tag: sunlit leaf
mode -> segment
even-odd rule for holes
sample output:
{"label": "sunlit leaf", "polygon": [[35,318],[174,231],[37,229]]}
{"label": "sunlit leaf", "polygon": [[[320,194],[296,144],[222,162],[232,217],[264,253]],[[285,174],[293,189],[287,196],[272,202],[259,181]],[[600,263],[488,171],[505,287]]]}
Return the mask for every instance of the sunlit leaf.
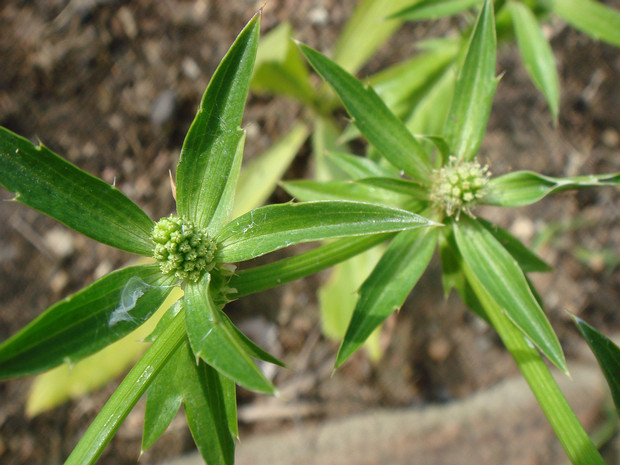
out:
{"label": "sunlit leaf", "polygon": [[417,214],[404,210],[361,202],[341,201],[318,201],[312,202],[292,203],[266,206],[251,211],[228,224],[216,238],[220,245],[216,254],[216,259],[225,262],[245,261],[293,244],[342,237],[392,232],[433,226],[437,224]]}
{"label": "sunlit leaf", "polygon": [[246,349],[246,345],[239,337],[225,322],[225,315],[214,303],[209,290],[210,275],[205,274],[199,282],[186,284],[184,301],[186,313],[186,322],[187,332],[193,353],[224,375],[230,378],[240,385],[259,392],[274,393],[274,387],[264,376],[258,367],[252,360]]}
{"label": "sunlit leaf", "polygon": [[169,307],[182,296],[180,288],[176,286],[168,296],[157,312],[142,325],[121,339],[70,366],[63,364],[36,377],[31,386],[26,403],[26,412],[28,416],[33,416],[57,406],[70,399],[80,397],[102,386],[126,372],[147,349],[146,338]]}
{"label": "sunlit leaf", "polygon": [[216,70],[204,94],[198,111],[184,142],[177,168],[176,179],[176,193],[178,213],[200,227],[207,227],[211,221],[225,191],[243,133],[240,127],[257,48],[260,25],[260,13],[255,15],[241,32]]}
{"label": "sunlit leaf", "polygon": [[490,205],[507,206],[512,207],[528,205],[536,202],[548,195],[566,190],[607,186],[620,186],[620,173],[578,176],[562,178],[556,178],[529,171],[517,171],[491,179],[489,183],[489,192],[482,201]]}
{"label": "sunlit leaf", "polygon": [[476,155],[480,146],[485,132],[492,103],[493,96],[498,82],[495,76],[496,56],[496,42],[493,5],[492,0],[486,0],[481,10],[472,33],[464,62],[457,78],[452,104],[445,128],[445,134],[453,153],[458,159],[470,160]]}
{"label": "sunlit leaf", "polygon": [[453,223],[453,230],[458,249],[465,263],[471,270],[474,276],[508,316],[539,349],[557,366],[566,373],[567,369],[562,349],[556,336],[542,309],[533,295],[522,271],[515,260],[497,240],[493,235],[476,220],[466,217],[461,217],[460,221]]}
{"label": "sunlit leaf", "polygon": [[600,332],[576,316],[572,316],[575,322],[586,341],[595,355],[610,388],[616,409],[616,411],[620,416],[620,348],[612,341]]}
{"label": "sunlit leaf", "polygon": [[83,171],[57,155],[41,144],[37,146],[28,140],[0,126],[0,185],[16,195],[14,199],[59,221],[71,228],[93,239],[129,252],[148,256],[152,255],[153,244],[151,238],[154,223],[143,211],[115,187]]}
{"label": "sunlit leaf", "polygon": [[337,356],[335,366],[339,367],[365,342],[368,337],[387,317],[400,308],[429,263],[437,241],[438,233],[436,228],[417,231],[406,231],[398,234],[390,244],[374,269],[359,289],[359,298]]}
{"label": "sunlit leaf", "polygon": [[238,271],[231,278],[230,287],[235,291],[228,297],[232,299],[272,288],[280,285],[315,273],[363,252],[392,237],[395,233],[387,233],[368,236],[344,238],[318,247],[307,252],[272,263]]}
{"label": "sunlit leaf", "polygon": [[262,205],[268,199],[307,137],[309,131],[304,124],[298,123],[284,137],[277,141],[266,151],[251,160],[243,166],[237,185],[237,189],[232,218],[236,217]]}
{"label": "sunlit leaf", "polygon": [[367,140],[376,147],[389,162],[420,182],[426,182],[430,174],[428,158],[422,147],[404,125],[388,108],[371,87],[364,85],[332,61],[318,52],[302,44],[299,44],[302,53],[319,74],[331,85],[342,100],[345,107],[353,119],[355,124]]}
{"label": "sunlit leaf", "polygon": [[172,289],[170,279],[164,278],[156,265],[140,265],[129,267],[110,273],[82,290],[59,302],[48,309],[19,332],[0,345],[0,379],[28,375],[54,367],[65,362],[70,364],[101,349],[128,334],[149,318],[159,307]]}
{"label": "sunlit leaf", "polygon": [[186,339],[186,334],[184,328],[184,313],[180,312],[170,323],[170,324],[162,334],[149,348],[124,379],[101,410],[66,461],[64,465],[91,465],[95,462],[127,416],[144,393],[150,384],[177,349]]}

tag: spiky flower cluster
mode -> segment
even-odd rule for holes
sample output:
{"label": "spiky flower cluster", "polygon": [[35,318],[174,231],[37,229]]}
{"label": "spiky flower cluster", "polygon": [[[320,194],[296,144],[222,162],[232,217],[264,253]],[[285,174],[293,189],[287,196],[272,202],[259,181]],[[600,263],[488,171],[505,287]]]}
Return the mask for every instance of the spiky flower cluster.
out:
{"label": "spiky flower cluster", "polygon": [[167,218],[163,218],[155,225],[152,235],[155,246],[153,256],[158,262],[162,273],[169,275],[173,275],[182,280],[197,282],[203,273],[210,271],[215,265],[213,260],[216,249],[216,244],[208,235],[205,229],[196,228],[190,221],[172,215]]}
{"label": "spiky flower cluster", "polygon": [[433,181],[430,200],[434,203],[449,216],[455,215],[458,221],[461,211],[471,215],[471,208],[488,193],[488,183],[490,176],[488,166],[482,166],[476,161],[467,162],[459,160],[452,155],[445,166],[433,172]]}

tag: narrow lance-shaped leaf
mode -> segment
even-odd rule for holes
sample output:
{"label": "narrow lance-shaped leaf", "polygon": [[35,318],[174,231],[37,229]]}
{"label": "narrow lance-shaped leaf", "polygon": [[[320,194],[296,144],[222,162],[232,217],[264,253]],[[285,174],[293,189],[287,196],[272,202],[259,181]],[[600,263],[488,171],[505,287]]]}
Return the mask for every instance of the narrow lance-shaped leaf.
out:
{"label": "narrow lance-shaped leaf", "polygon": [[446,16],[454,15],[470,8],[482,2],[482,0],[424,0],[422,1],[417,1],[412,5],[405,8],[392,15],[391,17],[409,20],[437,19]]}
{"label": "narrow lance-shaped leaf", "polygon": [[180,312],[170,323],[166,329],[155,341],[127,375],[94,420],[80,440],[65,463],[65,465],[91,465],[96,461],[117,430],[159,372],[176,350],[186,339],[184,327],[184,313]]}
{"label": "narrow lance-shaped leaf", "polygon": [[201,361],[197,363],[191,350],[187,344],[184,348],[183,359],[179,368],[177,382],[182,385],[181,389],[183,393],[185,413],[191,433],[201,455],[207,464],[233,465],[234,461],[235,438],[229,427],[224,390],[222,383],[222,375],[213,368]]}
{"label": "narrow lance-shaped leaf", "polygon": [[354,120],[355,124],[368,141],[376,147],[389,162],[416,180],[422,182],[427,182],[430,174],[430,168],[428,158],[422,147],[404,125],[388,108],[371,87],[364,85],[336,64],[318,52],[302,44],[299,44],[302,53],[319,74],[332,86],[343,102],[345,107]]}
{"label": "narrow lance-shaped leaf", "polygon": [[389,233],[360,237],[344,238],[318,247],[307,252],[272,263],[238,271],[232,277],[229,284],[230,288],[234,290],[227,298],[233,299],[272,288],[291,281],[310,275],[334,265],[373,247],[385,241],[394,235]]}
{"label": "narrow lance-shaped leaf", "polygon": [[458,75],[453,99],[446,125],[445,132],[453,154],[459,159],[470,160],[476,155],[480,146],[485,132],[492,103],[493,96],[498,82],[495,76],[496,56],[496,40],[493,7],[493,0],[486,0],[481,10],[472,33],[463,65]]}
{"label": "narrow lance-shaped leaf", "polygon": [[507,231],[479,217],[478,222],[494,236],[518,263],[520,268],[525,272],[542,272],[551,271],[552,267],[537,256],[524,245],[520,241]]}
{"label": "narrow lance-shaped leaf", "polygon": [[620,348],[612,341],[600,332],[587,323],[576,316],[572,317],[586,341],[595,355],[610,388],[616,409],[617,414],[620,415]]}
{"label": "narrow lance-shaped leaf", "polygon": [[0,126],[0,185],[14,193],[16,200],[53,218],[73,229],[93,239],[129,252],[148,256],[152,255],[151,233],[155,224],[143,211],[116,188],[83,171],[54,153],[42,144],[36,146],[28,140]]}
{"label": "narrow lance-shaped leaf", "polygon": [[465,263],[472,271],[488,293],[532,342],[557,366],[566,373],[567,369],[563,353],[557,337],[540,306],[532,293],[522,271],[515,260],[492,235],[476,220],[466,217],[461,217],[460,221],[453,223],[454,236],[460,253]]}
{"label": "narrow lance-shaped leaf", "polygon": [[164,432],[176,415],[183,401],[183,395],[182,386],[177,382],[178,376],[182,364],[185,360],[186,344],[182,344],[172,355],[153,380],[147,390],[142,439],[141,452],[145,451],[151,447]]}
{"label": "narrow lance-shaped leaf", "polygon": [[246,345],[239,337],[224,321],[224,314],[214,303],[209,291],[210,276],[206,274],[196,283],[187,283],[184,298],[186,313],[187,332],[194,354],[226,376],[231,378],[240,385],[259,392],[274,393],[275,389],[252,360],[246,349]]}
{"label": "narrow lance-shaped leaf", "polygon": [[204,94],[197,114],[185,139],[177,168],[177,208],[179,215],[185,217],[200,227],[207,227],[210,223],[226,187],[239,143],[244,133],[239,127],[241,123],[257,48],[260,25],[260,13],[257,13],[241,32],[215,72]]}
{"label": "narrow lance-shaped leaf", "polygon": [[26,402],[26,416],[32,417],[61,405],[71,399],[81,398],[125,374],[143,354],[148,347],[147,339],[168,309],[183,295],[179,287],[175,286],[157,311],[142,325],[119,340],[96,352],[70,365],[62,364],[36,376],[31,385]]}
{"label": "narrow lance-shaped leaf", "polygon": [[529,8],[521,3],[510,1],[508,7],[512,18],[521,55],[527,70],[537,88],[544,94],[554,119],[557,121],[559,109],[559,80],[552,50],[543,33],[535,16]]}
{"label": "narrow lance-shaped leaf", "polygon": [[[235,386],[233,382],[202,362],[198,365],[186,342],[180,346],[155,378],[149,387],[147,393],[142,443],[142,452],[150,448],[163,433],[176,415],[180,407],[184,402],[187,409],[200,411],[207,434],[196,434],[195,442],[202,441],[199,447],[203,456],[210,453],[216,454],[212,462],[206,457],[207,463],[219,463],[218,458],[228,458],[234,446],[230,436],[238,436],[236,412]],[[208,391],[215,391],[220,398],[216,399],[221,405],[214,403],[213,408],[205,407]],[[226,414],[228,425],[222,425],[221,418],[222,411]],[[192,417],[195,424],[199,419]],[[209,376],[203,375],[209,371]],[[216,430],[222,433],[216,435]],[[203,377],[207,382],[201,381]],[[203,388],[210,385],[209,389]],[[204,405],[194,405],[199,403]]]}
{"label": "narrow lance-shaped leaf", "polygon": [[437,241],[438,233],[436,229],[417,231],[406,231],[399,233],[389,245],[386,251],[359,290],[359,298],[337,356],[335,366],[338,367],[363,344],[370,335],[387,317],[400,308],[429,263]]}
{"label": "narrow lance-shaped leaf", "polygon": [[108,274],[84,289],[52,306],[19,332],[0,345],[0,379],[28,375],[54,367],[64,362],[72,363],[99,350],[124,336],[139,326],[158,309],[172,289],[170,280],[163,277],[156,265],[140,265],[125,268]]}
{"label": "narrow lance-shaped leaf", "polygon": [[529,171],[517,171],[491,179],[489,183],[489,192],[483,199],[485,204],[509,207],[524,206],[534,203],[551,194],[565,190],[607,186],[620,186],[620,173],[578,176],[562,178],[556,178]]}
{"label": "narrow lance-shaped leaf", "polygon": [[540,0],[543,4],[548,5],[552,11],[576,28],[588,34],[596,39],[602,40],[616,46],[620,46],[620,12],[616,9],[611,8],[598,1],[584,0]]}
{"label": "narrow lance-shaped leaf", "polygon": [[430,220],[408,211],[368,203],[343,201],[316,201],[318,202],[292,203],[266,206],[252,211],[228,224],[215,239],[220,243],[215,259],[225,262],[235,262],[247,260],[293,244],[342,237],[384,233],[439,225]]}
{"label": "narrow lance-shaped leaf", "polygon": [[490,324],[489,318],[476,295],[467,280],[463,271],[463,261],[458,251],[451,227],[443,229],[439,239],[438,250],[441,261],[442,273],[442,281],[444,292],[444,297],[447,299],[453,287],[457,292],[461,299],[472,312]]}

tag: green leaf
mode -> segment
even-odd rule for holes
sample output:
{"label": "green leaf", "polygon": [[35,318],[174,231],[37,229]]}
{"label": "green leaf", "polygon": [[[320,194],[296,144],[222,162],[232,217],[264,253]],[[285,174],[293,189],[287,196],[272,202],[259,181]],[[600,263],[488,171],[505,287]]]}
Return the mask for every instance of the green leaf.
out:
{"label": "green leaf", "polygon": [[168,327],[149,348],[144,355],[135,365],[106,403],[70,455],[64,465],[91,465],[95,462],[129,413],[144,393],[150,384],[175,351],[186,339],[184,324],[184,313],[180,312],[171,322]]}
{"label": "green leaf", "polygon": [[441,134],[446,124],[454,92],[456,74],[451,66],[444,73],[428,91],[419,98],[405,122],[406,126],[411,133],[415,134]]}
{"label": "green leaf", "polygon": [[491,296],[466,263],[463,264],[464,271],[472,287],[483,305],[492,324],[506,347],[514,359],[556,434],[572,464],[577,465],[606,465],[596,447],[581,424],[559,388],[549,369],[534,346],[505,312],[501,305]]}
{"label": "green leaf", "polygon": [[566,190],[607,186],[620,186],[620,173],[579,176],[562,178],[555,178],[529,171],[517,171],[491,179],[489,183],[489,192],[484,199],[485,204],[509,207],[529,205],[538,201],[550,194]]}
{"label": "green leaf", "polygon": [[200,107],[185,139],[177,168],[176,179],[177,208],[179,215],[185,217],[200,227],[207,227],[211,221],[225,190],[243,132],[240,127],[257,49],[261,13],[257,13],[241,32],[216,70],[203,96]]}
{"label": "green leaf", "polygon": [[541,0],[541,3],[548,5],[551,10],[570,24],[576,28],[595,38],[620,47],[620,12],[599,2],[587,0]]}
{"label": "green leaf", "polygon": [[428,200],[429,194],[428,190],[418,183],[405,179],[389,177],[368,177],[357,181],[358,184],[370,186],[397,194],[403,195],[410,199]]}
{"label": "green leaf", "polygon": [[551,47],[545,38],[536,17],[528,7],[521,3],[510,1],[508,6],[513,22],[519,48],[526,68],[536,86],[545,96],[554,120],[557,121],[559,109],[559,80]]}
{"label": "green leaf", "polygon": [[143,211],[116,188],[83,171],[57,155],[41,144],[36,146],[26,139],[0,126],[0,185],[15,194],[14,199],[51,217],[71,228],[93,239],[129,252],[148,256],[152,255],[153,244],[151,238],[154,223]]}
{"label": "green leaf", "polygon": [[[359,288],[372,271],[384,252],[384,247],[376,247],[369,250],[335,266],[331,272],[328,281],[318,289],[318,299],[321,318],[321,326],[323,334],[329,338],[341,341],[345,334],[357,301],[357,292]],[[365,346],[372,361],[378,361],[382,354],[380,339],[381,330],[380,326],[367,338]]]}
{"label": "green leaf", "polygon": [[239,343],[250,356],[256,359],[277,365],[282,367],[286,367],[284,363],[261,348],[247,337],[246,335],[237,328],[225,313],[221,312],[220,314],[223,324],[226,325],[230,332],[235,335]]}
{"label": "green leaf", "polygon": [[[333,200],[345,200],[374,203],[378,203],[402,208],[410,198],[400,193],[396,193],[386,189],[361,182],[349,181],[328,181],[320,182],[308,180],[294,181],[282,182],[281,185],[287,192],[297,200],[304,201]],[[377,179],[387,179],[385,178],[374,178]]]}
{"label": "green leaf", "polygon": [[238,271],[232,276],[229,285],[234,291],[228,298],[234,299],[271,288],[312,274],[334,265],[371,248],[392,237],[392,233],[358,237],[346,238],[337,240],[331,243],[320,246],[307,252],[272,263]]}
{"label": "green leaf", "polygon": [[578,317],[573,315],[573,318],[581,333],[595,355],[610,388],[616,409],[617,414],[620,415],[620,348],[610,339]]}
{"label": "green leaf", "polygon": [[187,333],[195,356],[200,358],[223,374],[242,386],[252,390],[271,394],[275,392],[273,385],[266,379],[260,370],[252,360],[246,349],[245,341],[241,341],[237,333],[226,324],[224,314],[214,303],[209,290],[210,276],[206,274],[196,283],[187,283],[184,298],[186,313],[186,321]]}
{"label": "green leaf", "polygon": [[365,138],[378,149],[387,160],[417,181],[427,182],[430,175],[430,168],[427,156],[422,147],[404,125],[388,108],[371,87],[364,85],[336,64],[318,52],[300,43],[300,49],[310,63],[321,76],[332,86],[343,102],[344,106],[353,118],[356,125]]}
{"label": "green leaf", "polygon": [[398,234],[388,246],[386,251],[359,290],[359,298],[336,359],[335,368],[341,366],[365,341],[370,335],[385,319],[402,306],[405,300],[430,262],[438,238],[438,230],[434,229],[407,231]]}
{"label": "green leaf", "polygon": [[[185,404],[186,415],[195,440],[202,455],[208,463],[231,463],[234,446],[233,436],[238,435],[236,420],[236,402],[234,398],[235,386],[228,378],[224,377],[203,362],[197,363],[187,343],[180,346],[148,387],[142,443],[142,452],[150,448],[163,433],[174,418],[181,405]],[[233,424],[224,424],[223,419],[230,420],[227,409],[231,407],[235,417]],[[231,386],[234,404],[230,404],[230,390]]]}
{"label": "green leaf", "polygon": [[369,158],[341,152],[329,152],[325,154],[325,158],[346,174],[348,179],[356,179],[368,177],[391,176],[391,172],[382,167]]}
{"label": "green leaf", "polygon": [[441,44],[410,59],[390,67],[370,77],[370,83],[375,91],[391,110],[395,114],[401,118],[410,113],[412,107],[431,90],[456,59],[460,48],[460,40],[450,39],[443,39]]}
{"label": "green leaf", "polygon": [[65,362],[70,364],[103,348],[134,330],[150,317],[159,307],[172,290],[170,279],[162,277],[157,265],[140,265],[129,267],[110,273],[79,292],[59,302],[48,309],[19,332],[0,345],[0,379],[27,375],[46,370]]}
{"label": "green leaf", "polygon": [[226,185],[215,211],[212,219],[208,226],[207,231],[210,236],[214,236],[221,228],[231,220],[234,215],[234,206],[236,203],[236,192],[241,169],[245,140],[245,133],[243,133],[236,150],[231,169],[226,182]]}
{"label": "green leaf", "polygon": [[444,292],[444,297],[447,299],[452,289],[455,289],[466,306],[478,316],[490,324],[489,318],[466,278],[462,269],[462,258],[459,253],[451,228],[445,228],[440,236],[438,249],[442,267],[442,281]]}
{"label": "green leaf", "polygon": [[334,179],[334,167],[329,165],[326,154],[332,151],[347,150],[346,143],[340,140],[340,129],[330,117],[320,116],[315,117],[311,138],[312,155],[314,163],[314,178],[321,181]]}
{"label": "green leaf", "polygon": [[408,20],[438,19],[442,17],[454,15],[470,8],[482,2],[482,0],[425,0],[421,1],[417,1],[412,5],[399,11],[390,17]]}
{"label": "green leaf", "polygon": [[182,365],[186,361],[187,344],[185,343],[176,350],[154,378],[147,390],[142,439],[141,452],[145,451],[151,447],[164,432],[176,415],[183,401],[183,395],[182,384],[177,382]]}
{"label": "green leaf", "polygon": [[402,24],[402,20],[387,20],[386,17],[408,4],[412,0],[363,0],[358,5],[343,30],[340,34],[333,53],[334,61],[354,75],[389,37],[393,35]]}
{"label": "green leaf", "polygon": [[293,97],[310,106],[315,106],[315,93],[309,82],[309,72],[297,49],[291,39],[292,35],[292,29],[290,23],[282,22],[268,33],[260,40],[251,85],[252,91],[266,92]]}
{"label": "green leaf", "polygon": [[265,206],[252,211],[228,224],[215,239],[220,244],[215,259],[225,262],[245,261],[287,246],[298,243],[350,236],[384,233],[438,225],[430,220],[408,211],[360,202],[338,201],[318,201],[316,202],[293,203]]}
{"label": "green leaf", "polygon": [[522,271],[515,260],[494,237],[477,221],[467,217],[461,217],[460,221],[453,223],[454,236],[460,253],[465,263],[471,270],[474,276],[508,316],[535,345],[557,366],[567,373],[566,363],[558,340],[542,309],[533,295]]}
{"label": "green leaf", "polygon": [[37,376],[31,385],[26,404],[26,414],[30,417],[54,408],[70,399],[81,398],[126,373],[136,362],[148,347],[146,338],[153,329],[161,320],[161,315],[167,315],[166,310],[183,295],[180,288],[175,287],[154,315],[137,329],[101,350],[69,366],[65,364],[60,365]]}
{"label": "green leaf", "polygon": [[225,389],[222,383],[222,375],[213,368],[201,361],[197,364],[193,353],[187,345],[184,348],[183,359],[179,368],[176,381],[182,386],[185,413],[191,433],[201,455],[207,464],[233,465],[234,461],[234,453],[235,445],[233,433],[230,428],[226,405]]}
{"label": "green leaf", "polygon": [[530,272],[547,272],[552,270],[552,267],[537,256],[532,252],[516,238],[506,230],[487,221],[478,217],[478,222],[488,231],[492,234],[495,238],[511,255],[517,262],[519,266],[525,273]]}
{"label": "green leaf", "polygon": [[493,8],[492,0],[486,0],[481,10],[472,33],[464,62],[457,78],[454,96],[445,128],[445,133],[453,153],[459,159],[470,160],[476,155],[481,144],[486,128],[494,94],[498,81],[495,77],[496,55],[496,41]]}
{"label": "green leaf", "polygon": [[262,205],[269,197],[308,136],[308,128],[303,124],[298,122],[289,133],[275,143],[266,151],[243,166],[237,187],[236,197],[233,213],[234,218]]}

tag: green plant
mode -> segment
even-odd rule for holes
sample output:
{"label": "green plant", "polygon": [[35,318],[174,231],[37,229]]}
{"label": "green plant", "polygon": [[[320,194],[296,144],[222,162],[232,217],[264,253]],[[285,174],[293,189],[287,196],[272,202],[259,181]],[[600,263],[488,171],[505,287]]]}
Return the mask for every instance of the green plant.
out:
{"label": "green plant", "polygon": [[[46,214],[89,237],[128,252],[156,259],[156,263],[130,266],[111,273],[49,308],[23,329],[0,345],[0,379],[34,374],[65,363],[70,364],[118,340],[148,320],[177,286],[183,289],[183,297],[165,313],[147,340],[153,343],[121,383],[65,463],[70,464],[93,463],[140,397],[147,391],[143,444],[145,450],[161,435],[182,404],[196,445],[207,463],[232,463],[234,459],[234,440],[237,435],[235,383],[258,392],[275,393],[275,389],[251,359],[282,364],[243,335],[223,312],[224,305],[232,298],[278,284],[278,278],[263,270],[236,274],[232,263],[248,260],[292,244],[341,237],[370,235],[372,242],[398,231],[439,225],[409,211],[361,202],[335,201],[271,205],[252,210],[231,221],[244,144],[244,131],[239,129],[258,45],[260,17],[258,13],[243,29],[214,74],[183,144],[173,187],[178,214],[153,222],[140,208],[115,188],[75,167],[44,146],[34,144],[4,128],[0,128],[0,184],[15,195],[14,199]],[[308,272],[300,264],[288,269],[296,274]],[[330,248],[332,261],[341,259]]]}
{"label": "green plant", "polygon": [[[506,231],[476,216],[473,209],[479,204],[512,207],[532,204],[559,190],[620,185],[620,173],[556,179],[529,171],[520,171],[491,178],[487,168],[480,165],[475,159],[485,132],[492,100],[498,80],[495,76],[496,32],[493,2],[487,0],[481,9],[469,40],[466,52],[457,76],[453,100],[441,135],[414,136],[369,86],[365,86],[331,60],[302,44],[300,49],[308,61],[339,96],[361,134],[373,145],[380,160],[362,159],[346,154],[332,154],[331,159],[345,171],[358,173],[355,178],[344,181],[296,181],[283,184],[294,197],[304,200],[331,198],[362,199],[415,211],[444,224],[445,228],[403,232],[395,235],[370,275],[359,289],[359,298],[337,357],[336,366],[340,366],[392,312],[400,307],[430,261],[434,248],[438,247],[442,263],[445,293],[455,288],[470,309],[493,326],[519,366],[572,462],[581,464],[604,463],[567,403],[540,356],[539,351],[564,372],[568,371],[559,342],[541,307],[540,300],[525,274],[534,271],[548,271],[549,267]],[[614,357],[607,356],[605,364]]]}

